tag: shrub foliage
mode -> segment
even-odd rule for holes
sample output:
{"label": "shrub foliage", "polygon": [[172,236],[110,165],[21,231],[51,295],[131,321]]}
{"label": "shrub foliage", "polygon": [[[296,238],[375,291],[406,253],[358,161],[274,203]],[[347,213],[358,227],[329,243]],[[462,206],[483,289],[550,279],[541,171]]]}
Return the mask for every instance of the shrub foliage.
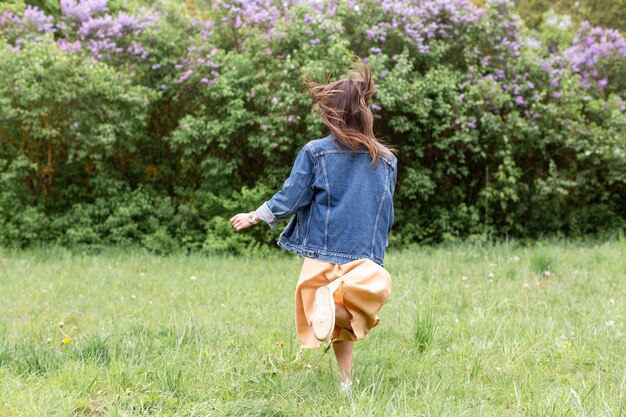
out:
{"label": "shrub foliage", "polygon": [[246,234],[234,234],[227,221],[233,213],[254,209],[282,185],[297,151],[306,141],[327,135],[304,88],[303,79],[323,80],[343,75],[355,54],[366,59],[374,71],[378,91],[372,104],[377,134],[398,150],[399,175],[396,193],[396,222],[392,244],[501,236],[532,237],[546,233],[585,234],[626,227],[626,43],[619,32],[583,24],[576,26],[566,16],[548,15],[538,31],[525,28],[509,1],[493,0],[479,6],[467,0],[377,0],[324,2],[307,5],[298,1],[248,0],[214,0],[206,10],[192,3],[153,3],[149,8],[100,0],[62,0],[59,7],[44,2],[38,6],[0,5],[0,191],[0,243],[18,247],[42,241],[78,244],[138,243],[153,250],[168,251],[177,248],[223,252],[268,247],[279,232],[259,227]]}

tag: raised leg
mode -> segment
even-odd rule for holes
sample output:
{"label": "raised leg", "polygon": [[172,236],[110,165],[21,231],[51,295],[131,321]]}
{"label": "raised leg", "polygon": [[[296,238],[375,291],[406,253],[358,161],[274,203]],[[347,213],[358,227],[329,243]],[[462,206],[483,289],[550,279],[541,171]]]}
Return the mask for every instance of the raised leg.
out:
{"label": "raised leg", "polygon": [[350,321],[352,318],[351,314],[342,303],[335,303],[335,322],[338,327],[351,330],[351,325]]}

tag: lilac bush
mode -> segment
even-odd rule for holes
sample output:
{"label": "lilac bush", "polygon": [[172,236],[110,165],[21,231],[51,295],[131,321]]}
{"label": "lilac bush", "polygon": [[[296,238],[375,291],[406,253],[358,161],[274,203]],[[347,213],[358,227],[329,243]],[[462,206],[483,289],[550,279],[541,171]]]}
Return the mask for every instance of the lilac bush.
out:
{"label": "lilac bush", "polygon": [[607,67],[607,63],[618,60],[622,62],[622,65],[626,65],[626,41],[622,35],[616,30],[597,27],[593,27],[585,21],[573,40],[572,45],[564,51],[564,55],[573,72],[580,75],[580,83],[583,88],[590,88],[593,86],[602,91],[609,83],[608,77],[611,75],[623,76],[623,73],[611,74]]}
{"label": "lilac bush", "polygon": [[60,0],[60,10],[65,18],[76,22],[79,24],[89,21],[95,14],[108,12],[108,0]]}
{"label": "lilac bush", "polygon": [[[616,31],[583,24],[578,27],[566,16],[548,15],[539,32],[526,29],[510,0],[487,0],[482,7],[469,0],[214,0],[206,10],[187,9],[181,2],[157,2],[148,7],[126,6],[104,0],[61,0],[58,11],[46,13],[34,6],[0,10],[0,44],[6,73],[33,44],[55,57],[61,56],[117,74],[142,91],[141,98],[125,97],[133,103],[134,115],[94,105],[92,116],[113,125],[122,119],[145,120],[128,128],[129,145],[120,150],[92,148],[97,164],[83,155],[85,167],[58,165],[48,190],[70,204],[38,195],[24,200],[66,225],[77,212],[84,213],[84,233],[65,234],[50,224],[48,232],[65,242],[87,242],[117,235],[153,248],[157,243],[145,237],[157,232],[190,249],[237,251],[273,241],[272,231],[234,238],[223,225],[223,213],[252,207],[281,185],[296,152],[307,140],[326,134],[323,126],[310,110],[312,103],[303,86],[303,79],[323,80],[344,74],[348,60],[357,54],[372,66],[377,90],[372,103],[376,132],[399,150],[400,169],[397,193],[397,232],[392,243],[438,241],[463,237],[482,239],[500,235],[533,236],[546,232],[587,233],[624,227],[626,99],[626,48],[623,36]],[[141,218],[152,217],[150,229],[138,224],[122,228],[129,218],[106,224],[102,219],[125,211],[100,192],[106,188],[134,194],[126,200],[141,201]],[[79,141],[84,140],[90,121],[80,120],[71,106],[80,106],[80,93],[66,111],[42,116],[62,124],[65,133]],[[16,79],[2,91],[2,103],[11,103],[28,89]],[[8,146],[0,149],[0,173],[7,172],[19,155]],[[33,121],[16,119],[0,122],[3,131],[17,132]],[[164,212],[150,214],[153,196],[159,196]],[[9,224],[16,209],[0,209]],[[115,142],[109,132],[100,131],[97,136]],[[20,114],[17,110],[8,105],[4,114]]]}
{"label": "lilac bush", "polygon": [[28,5],[20,17],[13,12],[5,11],[0,16],[0,32],[9,43],[11,50],[16,51],[20,49],[24,42],[32,41],[36,42],[43,36],[54,31],[53,17],[47,15],[35,6]]}
{"label": "lilac bush", "polygon": [[10,43],[13,50],[18,50],[25,41],[35,41],[43,39],[47,33],[53,35],[59,48],[66,52],[89,51],[94,59],[100,61],[105,59],[110,60],[115,55],[131,56],[146,59],[148,54],[139,39],[143,31],[157,22],[159,15],[153,10],[139,8],[135,14],[129,14],[123,11],[113,14],[109,14],[108,0],[61,0],[60,5],[61,15],[56,17],[46,15],[43,11],[34,6],[27,6],[21,16],[11,12],[4,12],[0,18],[0,28],[5,38]]}
{"label": "lilac bush", "polygon": [[418,2],[411,2],[399,0],[377,0],[372,4],[379,7],[382,12],[381,19],[364,31],[367,38],[383,45],[387,40],[395,36],[401,36],[410,45],[415,47],[420,54],[428,54],[430,50],[429,44],[434,40],[442,40],[450,42],[457,40],[462,32],[472,27],[484,15],[484,10],[475,6],[468,0],[450,1],[441,0]]}

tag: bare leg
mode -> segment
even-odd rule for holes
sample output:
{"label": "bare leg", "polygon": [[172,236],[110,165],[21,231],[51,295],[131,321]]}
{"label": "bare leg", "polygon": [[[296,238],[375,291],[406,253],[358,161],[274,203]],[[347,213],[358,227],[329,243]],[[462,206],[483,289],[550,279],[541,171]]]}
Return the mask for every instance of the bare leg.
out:
{"label": "bare leg", "polygon": [[342,341],[338,342],[333,342],[333,348],[340,370],[340,376],[342,382],[352,380],[352,362],[354,343],[353,341]]}
{"label": "bare leg", "polygon": [[[341,382],[352,380],[352,361],[354,342],[352,341],[341,341],[337,342],[333,342],[333,348],[340,370]],[[351,329],[351,325],[350,320],[353,318],[351,314],[342,303],[336,303],[335,317],[336,325],[341,328],[347,329]]]}
{"label": "bare leg", "polygon": [[336,307],[335,314],[335,322],[338,327],[351,330],[351,325],[350,321],[352,317],[351,313],[348,311],[344,305],[340,303],[336,303],[335,306]]}

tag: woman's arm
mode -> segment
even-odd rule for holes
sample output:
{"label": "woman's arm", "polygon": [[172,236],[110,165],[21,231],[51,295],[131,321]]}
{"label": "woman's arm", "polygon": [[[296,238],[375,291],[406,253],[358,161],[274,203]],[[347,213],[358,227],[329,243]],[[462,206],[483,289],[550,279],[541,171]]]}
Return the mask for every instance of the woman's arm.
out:
{"label": "woman's arm", "polygon": [[391,199],[389,219],[390,219],[389,223],[389,227],[388,229],[386,246],[388,246],[388,236],[391,232],[394,221],[394,211],[393,196],[394,196],[397,177],[397,163],[392,166],[392,170],[390,176],[390,187]]}
{"label": "woman's arm", "polygon": [[315,160],[312,147],[307,143],[300,151],[296,159],[289,176],[284,183],[282,188],[269,200],[264,203],[253,213],[255,217],[256,222],[250,222],[248,218],[248,213],[239,213],[229,220],[238,231],[251,226],[260,220],[265,221],[272,229],[276,226],[278,221],[287,219],[303,207],[309,204],[313,196],[313,187],[315,171]]}

